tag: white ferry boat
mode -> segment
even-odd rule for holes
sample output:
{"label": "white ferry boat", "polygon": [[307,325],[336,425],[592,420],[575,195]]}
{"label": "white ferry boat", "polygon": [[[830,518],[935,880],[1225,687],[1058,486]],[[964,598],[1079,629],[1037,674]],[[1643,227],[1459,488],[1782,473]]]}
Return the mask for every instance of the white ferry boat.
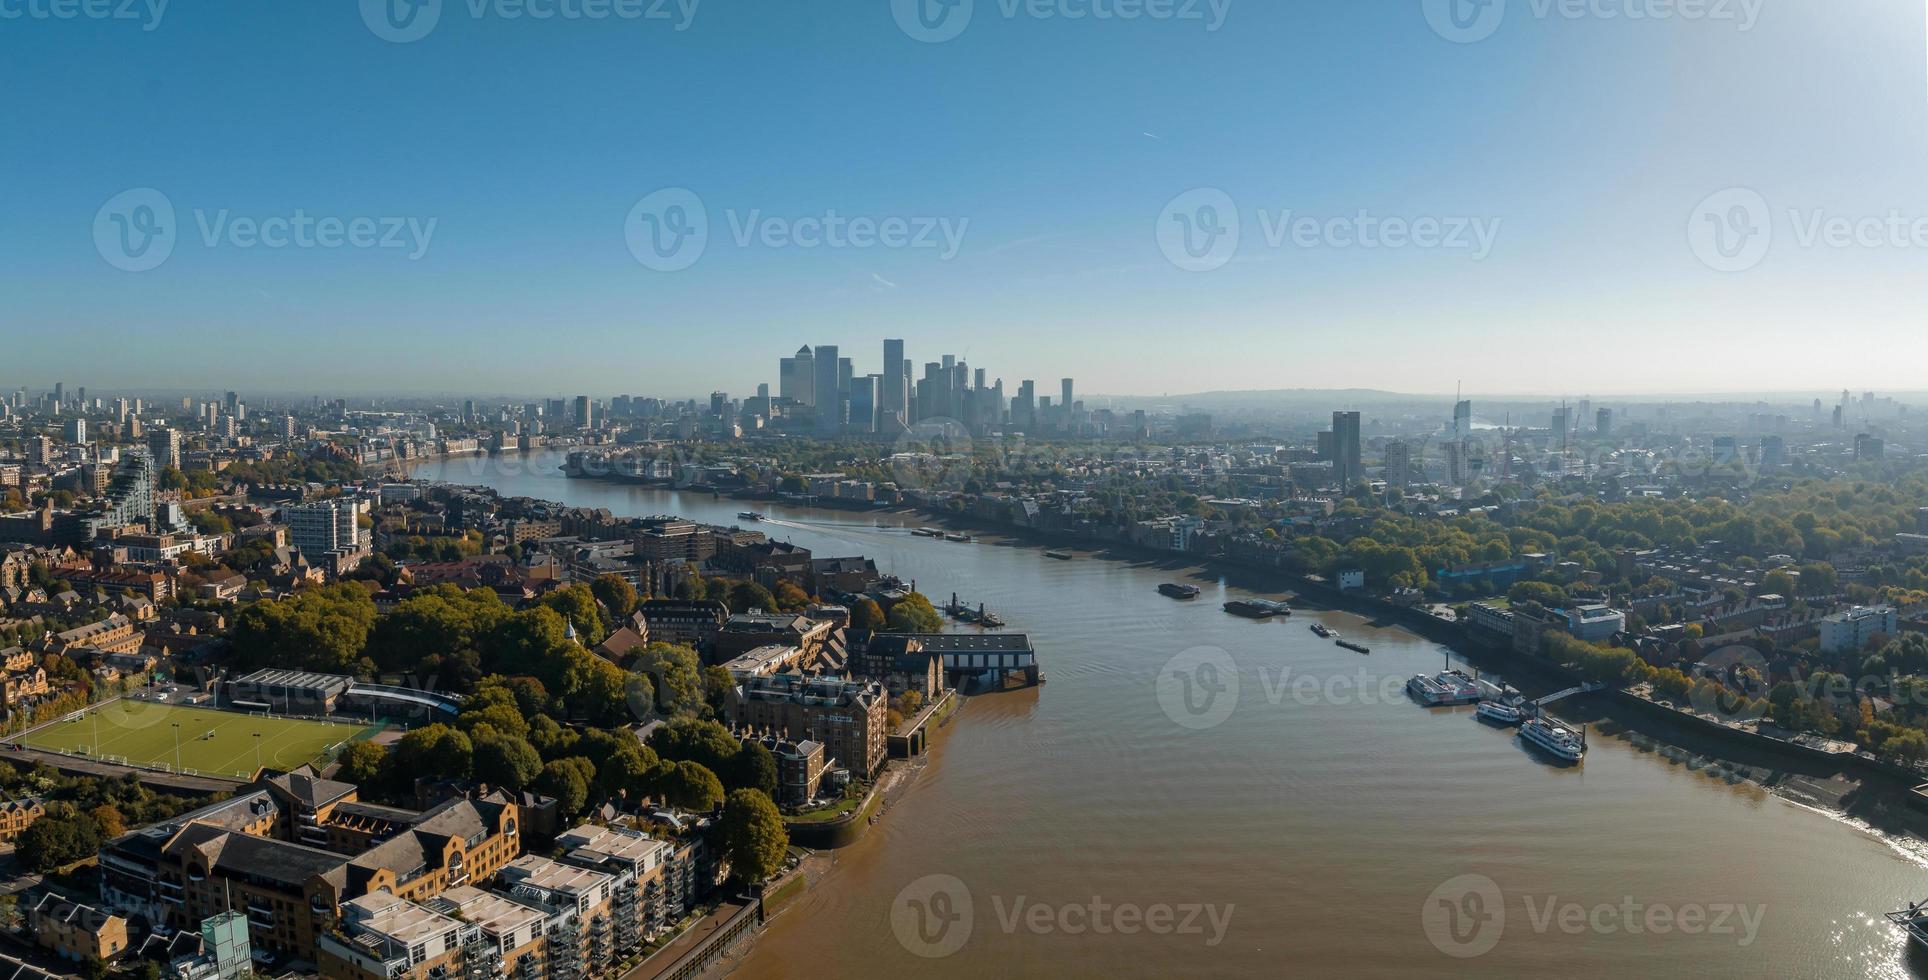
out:
{"label": "white ferry boat", "polygon": [[1407,686],[1409,691],[1424,704],[1428,706],[1469,704],[1482,700],[1485,695],[1480,683],[1462,671],[1453,668],[1434,675],[1416,675],[1410,679]]}
{"label": "white ferry boat", "polygon": [[1527,717],[1519,704],[1490,699],[1480,701],[1475,712],[1479,718],[1505,725],[1518,725]]}
{"label": "white ferry boat", "polygon": [[1568,762],[1578,762],[1584,757],[1586,746],[1584,734],[1543,715],[1528,720],[1521,726],[1520,737],[1530,744],[1561,760]]}

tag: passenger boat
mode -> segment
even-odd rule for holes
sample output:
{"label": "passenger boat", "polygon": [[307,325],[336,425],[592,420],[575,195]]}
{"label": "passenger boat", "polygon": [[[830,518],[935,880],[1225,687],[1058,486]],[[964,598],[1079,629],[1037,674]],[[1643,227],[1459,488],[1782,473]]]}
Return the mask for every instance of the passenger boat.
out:
{"label": "passenger boat", "polygon": [[1335,631],[1324,625],[1319,623],[1313,623],[1310,628],[1316,635],[1322,638],[1336,638],[1340,635]]}
{"label": "passenger boat", "polygon": [[968,543],[973,540],[970,535],[959,533],[945,533],[944,538],[949,541],[963,543]]}
{"label": "passenger boat", "polygon": [[764,520],[764,515],[758,512],[752,511],[747,511],[736,514],[739,519],[752,522],[759,522]]}
{"label": "passenger boat", "polygon": [[1462,671],[1450,669],[1434,675],[1416,675],[1408,681],[1408,690],[1424,704],[1428,706],[1470,704],[1484,699],[1482,689],[1476,680]]}
{"label": "passenger boat", "polygon": [[1584,734],[1548,717],[1542,715],[1527,720],[1521,727],[1520,737],[1529,744],[1564,762],[1579,762],[1584,757],[1586,747]]}
{"label": "passenger boat", "polygon": [[1519,724],[1525,719],[1525,712],[1519,703],[1489,699],[1480,701],[1475,711],[1479,718],[1499,724],[1509,726]]}
{"label": "passenger boat", "polygon": [[1370,649],[1363,645],[1345,640],[1338,640],[1336,644],[1338,647],[1362,654],[1370,654]]}
{"label": "passenger boat", "polygon": [[1178,583],[1164,583],[1158,586],[1158,592],[1171,598],[1188,600],[1196,598],[1200,593],[1200,588],[1191,585]]}
{"label": "passenger boat", "polygon": [[1074,556],[1070,552],[1058,550],[1048,550],[1042,553],[1045,557],[1054,559],[1067,561],[1072,560]]}
{"label": "passenger boat", "polygon": [[912,530],[913,535],[935,538],[942,538],[945,533],[942,529],[928,527],[923,527]]}

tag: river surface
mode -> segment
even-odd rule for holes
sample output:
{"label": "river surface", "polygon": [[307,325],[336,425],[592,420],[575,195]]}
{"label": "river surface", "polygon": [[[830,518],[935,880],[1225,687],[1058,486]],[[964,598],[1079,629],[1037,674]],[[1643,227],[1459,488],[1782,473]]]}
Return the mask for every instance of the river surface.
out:
{"label": "river surface", "polygon": [[[726,525],[752,506],[771,517],[762,530],[826,557],[866,555],[942,603],[953,591],[998,613],[1034,640],[1048,683],[1034,690],[973,698],[940,738],[931,766],[863,843],[835,853],[835,869],[771,923],[733,977],[1432,977],[1436,976],[1801,977],[1928,975],[1883,912],[1928,895],[1928,867],[1905,845],[1595,731],[1583,765],[1560,769],[1465,709],[1425,709],[1398,693],[1405,677],[1442,667],[1442,646],[1348,613],[1302,609],[1289,619],[1254,623],[1220,611],[1228,597],[1285,594],[1265,579],[1079,552],[1074,561],[1047,560],[1036,546],[991,534],[967,545],[909,535],[918,517],[797,508],[562,478],[557,453],[427,463],[415,475],[636,515],[669,514]],[[1317,620],[1372,648],[1362,657],[1310,633]],[[1165,599],[1155,586],[1182,578],[1205,590],[1195,602]]]}

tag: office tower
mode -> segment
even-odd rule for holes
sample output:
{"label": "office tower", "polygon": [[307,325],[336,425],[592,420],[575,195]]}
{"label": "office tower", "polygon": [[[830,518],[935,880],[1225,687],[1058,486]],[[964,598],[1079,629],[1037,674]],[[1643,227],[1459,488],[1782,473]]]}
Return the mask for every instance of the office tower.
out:
{"label": "office tower", "polygon": [[876,374],[852,378],[848,423],[850,431],[861,433],[877,432],[877,394],[882,386],[882,378]]}
{"label": "office tower", "polygon": [[593,410],[588,396],[584,395],[575,396],[573,419],[579,428],[587,429],[593,426]]}
{"label": "office tower", "polygon": [[1785,442],[1783,437],[1774,435],[1761,437],[1760,444],[1759,462],[1763,469],[1777,468],[1783,466],[1786,460],[1785,451]]}
{"label": "office tower", "polygon": [[1572,417],[1571,426],[1572,430],[1577,432],[1584,426],[1585,420],[1593,414],[1590,398],[1580,400],[1577,407],[1577,413]]}
{"label": "office tower", "polygon": [[466,422],[475,422],[477,415],[477,409],[476,402],[472,399],[467,399],[463,401],[462,412],[462,419]]}
{"label": "office tower", "polygon": [[[64,402],[64,382],[56,382],[54,386],[53,393],[54,400],[57,405]],[[1846,399],[1846,394],[1844,391],[1844,402]]]}
{"label": "office tower", "polygon": [[1464,439],[1450,441],[1445,444],[1447,476],[1448,482],[1454,486],[1464,486],[1468,481],[1468,472],[1469,443]]}
{"label": "office tower", "polygon": [[768,383],[760,383],[757,388],[757,398],[765,404],[766,408],[770,398],[770,392]]}
{"label": "office tower", "polygon": [[1387,444],[1385,452],[1385,479],[1389,487],[1403,488],[1411,483],[1411,456],[1410,447],[1403,441],[1396,440]]}
{"label": "office tower", "polygon": [[1333,417],[1333,439],[1334,475],[1342,489],[1348,489],[1363,477],[1361,455],[1360,412],[1334,412]]}
{"label": "office tower", "polygon": [[1613,428],[1613,411],[1609,408],[1602,407],[1596,412],[1596,434],[1602,437],[1611,436]]}
{"label": "office tower", "polygon": [[307,504],[284,507],[281,514],[289,527],[289,541],[312,561],[324,555],[363,550],[363,533],[358,525],[358,511],[353,501],[345,498],[333,498]]}
{"label": "office tower", "polygon": [[1068,420],[1074,404],[1073,390],[1074,386],[1073,379],[1064,377],[1061,381],[1061,392],[1060,405]]}
{"label": "office tower", "polygon": [[147,441],[150,452],[157,466],[164,468],[179,468],[181,464],[181,437],[178,431],[171,429],[159,429],[149,434]]}
{"label": "office tower", "polygon": [[1571,428],[1570,411],[1567,407],[1563,406],[1553,411],[1549,425],[1549,430],[1564,446],[1566,437]]}
{"label": "office tower", "polygon": [[1457,439],[1464,438],[1471,433],[1472,425],[1472,402],[1468,400],[1458,400],[1455,405],[1453,415],[1453,437]]}
{"label": "office tower", "polygon": [[1013,422],[1028,432],[1035,432],[1036,407],[1035,380],[1021,380],[1019,392],[1012,406]]}
{"label": "office tower", "polygon": [[841,431],[844,420],[845,405],[841,397],[840,373],[842,364],[837,345],[818,345],[814,351],[816,430],[820,435],[834,435]]}
{"label": "office tower", "polygon": [[851,386],[854,375],[854,368],[851,358],[840,358],[838,360],[838,385],[839,397],[847,403],[851,394]]}
{"label": "office tower", "polygon": [[904,342],[900,339],[884,339],[883,344],[883,370],[878,398],[879,431],[896,432],[908,422],[908,363],[904,357]]}
{"label": "office tower", "polygon": [[1885,451],[1885,441],[1868,433],[1860,433],[1855,436],[1853,448],[1854,459],[1858,461],[1883,458]]}
{"label": "office tower", "polygon": [[223,405],[226,413],[231,415],[236,414],[236,408],[238,404],[238,393],[234,391],[225,392]]}
{"label": "office tower", "polygon": [[1839,429],[1845,428],[1845,419],[1843,406],[1837,405],[1832,409],[1832,424],[1834,428]]}
{"label": "office tower", "polygon": [[87,436],[86,419],[79,417],[74,417],[66,421],[64,425],[64,440],[69,444],[85,445],[88,441]]}
{"label": "office tower", "polygon": [[799,348],[793,360],[795,375],[795,393],[790,396],[800,404],[813,407],[816,403],[816,378],[815,355],[810,346],[806,345]]}

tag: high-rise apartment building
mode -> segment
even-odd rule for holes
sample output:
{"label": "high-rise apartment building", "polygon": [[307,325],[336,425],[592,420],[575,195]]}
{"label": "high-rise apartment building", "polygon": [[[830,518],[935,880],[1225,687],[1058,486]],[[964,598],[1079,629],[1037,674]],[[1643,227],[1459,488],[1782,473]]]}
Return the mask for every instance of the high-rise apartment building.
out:
{"label": "high-rise apartment building", "polygon": [[1342,489],[1348,489],[1363,477],[1361,445],[1360,412],[1334,412],[1333,417],[1333,472],[1336,481]]}

